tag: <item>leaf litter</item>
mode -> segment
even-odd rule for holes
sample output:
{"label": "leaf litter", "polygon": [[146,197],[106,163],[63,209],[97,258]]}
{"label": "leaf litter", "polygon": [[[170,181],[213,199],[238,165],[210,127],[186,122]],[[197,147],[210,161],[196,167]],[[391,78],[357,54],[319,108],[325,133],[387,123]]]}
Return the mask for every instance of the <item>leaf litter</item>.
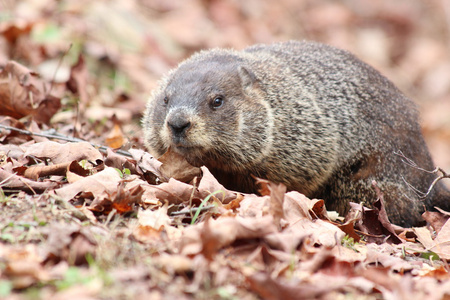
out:
{"label": "leaf litter", "polygon": [[[449,297],[450,226],[447,211],[427,212],[423,215],[428,227],[402,228],[389,223],[381,197],[371,209],[356,203],[351,204],[351,211],[346,217],[327,211],[323,199],[309,199],[298,192],[286,191],[286,187],[259,179],[260,195],[250,195],[228,190],[216,180],[206,167],[193,167],[171,150],[158,160],[143,150],[142,134],[136,121],[143,110],[142,93],[148,93],[167,68],[194,50],[215,46],[241,47],[247,43],[274,39],[272,27],[250,13],[247,21],[241,20],[245,5],[229,1],[205,3],[195,0],[190,7],[178,2],[145,1],[139,4],[133,1],[108,6],[105,1],[87,5],[87,13],[78,5],[64,1],[68,9],[57,12],[56,1],[46,0],[41,4],[29,1],[29,7],[12,5],[16,15],[52,16],[39,22],[13,19],[0,25],[0,38],[8,47],[0,50],[0,206],[0,297],[7,299],[29,299],[31,294],[40,299],[154,298],[175,299],[292,299],[379,298],[441,299]],[[350,33],[359,18],[352,9],[338,4],[311,4],[305,17],[312,22],[308,30],[318,38],[327,34],[327,26],[335,22]],[[409,72],[409,76],[426,90],[435,75],[432,67],[424,64],[419,73]],[[68,76],[47,77],[48,60],[67,70]],[[398,65],[407,68],[407,57],[411,61],[423,56],[419,50],[404,54]],[[429,125],[424,128],[436,135],[446,136],[446,128]],[[372,6],[381,15],[391,11],[385,2]],[[420,49],[433,49],[438,57],[443,48],[428,43]],[[107,7],[116,23],[104,17],[96,18]],[[78,25],[75,30],[65,27],[64,17]],[[281,12],[284,4],[272,2],[269,8]],[[292,24],[286,19],[278,28],[288,31]],[[340,32],[338,44],[347,41],[346,32]],[[400,29],[392,25],[390,35],[399,34]],[[440,80],[440,91],[450,87]],[[435,96],[445,99],[445,93],[436,91]],[[66,44],[64,34],[74,31]],[[372,58],[382,58],[384,53],[374,53]],[[105,30],[117,32],[118,36],[105,34]],[[225,44],[215,37],[223,33]],[[150,28],[151,34],[144,34],[143,27]],[[106,150],[92,145],[108,145]],[[124,31],[115,31],[119,23]],[[392,20],[400,17],[392,12]],[[373,43],[381,42],[373,35]],[[235,22],[244,22],[237,28]],[[408,18],[401,21],[410,24]]]}

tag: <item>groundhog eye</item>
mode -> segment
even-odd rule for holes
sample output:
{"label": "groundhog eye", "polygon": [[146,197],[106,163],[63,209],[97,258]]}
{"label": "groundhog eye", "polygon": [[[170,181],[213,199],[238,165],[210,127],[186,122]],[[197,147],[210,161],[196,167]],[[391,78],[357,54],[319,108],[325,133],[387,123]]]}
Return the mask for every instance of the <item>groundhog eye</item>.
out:
{"label": "groundhog eye", "polygon": [[214,98],[211,104],[213,108],[218,108],[222,106],[224,101],[222,96],[218,96]]}
{"label": "groundhog eye", "polygon": [[168,104],[169,100],[169,99],[166,95],[163,99],[164,104]]}

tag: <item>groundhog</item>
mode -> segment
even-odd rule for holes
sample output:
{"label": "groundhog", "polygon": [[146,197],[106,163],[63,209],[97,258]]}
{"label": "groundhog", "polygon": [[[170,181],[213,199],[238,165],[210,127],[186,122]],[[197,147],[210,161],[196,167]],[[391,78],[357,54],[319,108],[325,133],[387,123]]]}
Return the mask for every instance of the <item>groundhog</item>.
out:
{"label": "groundhog", "polygon": [[349,209],[349,201],[369,204],[378,198],[371,181],[376,181],[384,196],[386,210],[391,221],[402,226],[420,225],[423,221],[420,213],[435,206],[448,210],[450,195],[440,181],[424,200],[415,191],[426,192],[436,175],[425,172],[406,163],[405,156],[422,169],[433,170],[434,165],[422,135],[415,106],[396,86],[373,68],[346,51],[319,43],[290,41],[268,45],[256,45],[240,51],[220,49],[199,52],[180,64],[160,81],[159,88],[154,91],[148,103],[143,122],[146,145],[153,155],[160,156],[169,148],[185,157],[188,162],[195,166],[205,165],[225,187],[243,192],[257,192],[254,177],[264,178],[274,182],[285,184],[289,190],[299,191],[309,197],[324,199],[328,210],[335,210],[344,215]]}

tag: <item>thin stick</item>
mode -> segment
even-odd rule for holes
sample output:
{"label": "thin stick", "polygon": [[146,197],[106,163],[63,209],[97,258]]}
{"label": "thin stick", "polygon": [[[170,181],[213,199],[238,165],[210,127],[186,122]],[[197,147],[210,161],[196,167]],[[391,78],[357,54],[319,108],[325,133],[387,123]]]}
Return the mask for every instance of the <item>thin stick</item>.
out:
{"label": "thin stick", "polygon": [[201,213],[202,212],[205,211],[210,210],[210,209],[216,207],[213,205],[208,205],[210,206],[206,206],[199,208],[201,207],[194,207],[190,209],[186,210],[176,211],[171,213],[170,215],[173,216],[180,215],[191,214],[197,212],[199,209]]}
{"label": "thin stick", "polygon": [[[70,137],[58,134],[40,133],[31,132],[31,131],[0,124],[0,128],[2,128],[8,130],[15,131],[25,135],[45,137],[45,138],[62,140],[70,142],[86,142],[86,141],[78,138]],[[104,146],[98,145],[93,143],[89,143],[103,153],[106,153],[107,149],[111,149],[111,148]],[[124,156],[132,158],[132,155],[127,151],[119,149],[120,150],[116,150],[116,154],[117,153]]]}
{"label": "thin stick", "polygon": [[406,164],[421,171],[431,174],[441,174],[437,177],[436,177],[429,187],[427,191],[428,192],[423,192],[414,187],[409,183],[406,180],[402,175],[403,182],[404,181],[420,198],[424,199],[430,194],[437,182],[445,178],[450,178],[450,174],[449,174],[439,167],[437,167],[433,170],[432,171],[421,168],[412,160],[408,158],[400,151],[394,153],[402,158]]}

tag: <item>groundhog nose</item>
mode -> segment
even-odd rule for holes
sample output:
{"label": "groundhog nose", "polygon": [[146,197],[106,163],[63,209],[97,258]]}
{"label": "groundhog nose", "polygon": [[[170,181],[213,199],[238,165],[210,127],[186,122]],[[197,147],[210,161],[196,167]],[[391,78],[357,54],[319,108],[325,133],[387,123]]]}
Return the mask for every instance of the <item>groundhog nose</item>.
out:
{"label": "groundhog nose", "polygon": [[189,120],[181,118],[176,118],[168,121],[168,125],[170,129],[175,136],[180,136],[185,135],[186,131],[191,127],[191,123]]}

